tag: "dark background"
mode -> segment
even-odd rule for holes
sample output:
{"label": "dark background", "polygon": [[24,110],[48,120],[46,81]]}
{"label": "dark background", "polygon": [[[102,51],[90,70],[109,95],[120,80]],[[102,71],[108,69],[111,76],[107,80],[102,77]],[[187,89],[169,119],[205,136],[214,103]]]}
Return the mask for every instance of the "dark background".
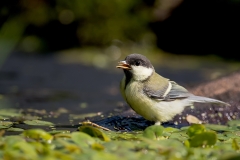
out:
{"label": "dark background", "polygon": [[[92,46],[105,47],[111,45],[114,40],[118,40],[125,44],[136,43],[148,43],[152,46],[157,46],[165,51],[177,54],[190,54],[199,55],[214,54],[230,59],[238,59],[239,45],[239,30],[240,2],[237,0],[177,0],[173,1],[161,0],[144,0],[140,1],[134,0],[130,2],[93,0],[89,2],[74,0],[70,2],[65,0],[38,0],[34,1],[28,0],[15,0],[11,1],[0,1],[0,11],[1,41],[11,41],[15,45],[11,47],[16,48],[24,52],[34,52],[49,53],[54,51],[76,47]],[[2,43],[0,47],[5,47]]]}

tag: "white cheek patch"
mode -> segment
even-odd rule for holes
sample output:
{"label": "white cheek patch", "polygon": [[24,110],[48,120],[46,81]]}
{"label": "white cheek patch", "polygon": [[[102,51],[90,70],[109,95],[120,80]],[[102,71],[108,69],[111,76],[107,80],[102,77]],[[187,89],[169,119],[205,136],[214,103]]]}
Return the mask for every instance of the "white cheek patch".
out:
{"label": "white cheek patch", "polygon": [[131,66],[132,70],[129,71],[132,72],[133,76],[133,79],[139,81],[145,80],[150,76],[152,75],[153,71],[153,69],[152,68],[148,68],[141,66]]}

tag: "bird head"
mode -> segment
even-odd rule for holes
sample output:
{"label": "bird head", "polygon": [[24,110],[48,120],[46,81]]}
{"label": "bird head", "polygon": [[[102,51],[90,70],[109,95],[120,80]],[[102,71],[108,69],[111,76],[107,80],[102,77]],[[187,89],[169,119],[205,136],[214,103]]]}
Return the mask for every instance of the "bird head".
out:
{"label": "bird head", "polygon": [[149,78],[154,72],[154,68],[149,60],[144,56],[140,54],[129,54],[125,59],[125,60],[119,62],[117,66],[115,67],[123,69],[126,77],[129,76],[135,80],[139,81],[143,81]]}

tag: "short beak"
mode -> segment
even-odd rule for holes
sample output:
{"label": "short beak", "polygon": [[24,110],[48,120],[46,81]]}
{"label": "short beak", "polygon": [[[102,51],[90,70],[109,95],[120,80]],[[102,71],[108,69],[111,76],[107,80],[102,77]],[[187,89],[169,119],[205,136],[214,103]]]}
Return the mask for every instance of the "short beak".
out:
{"label": "short beak", "polygon": [[118,68],[120,68],[128,70],[132,70],[131,69],[130,65],[125,62],[127,61],[121,61],[117,63],[119,64],[115,67]]}

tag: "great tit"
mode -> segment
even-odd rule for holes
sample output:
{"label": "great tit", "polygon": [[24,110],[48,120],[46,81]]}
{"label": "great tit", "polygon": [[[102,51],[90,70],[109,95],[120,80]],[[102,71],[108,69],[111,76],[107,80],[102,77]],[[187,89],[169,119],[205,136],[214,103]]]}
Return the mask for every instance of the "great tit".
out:
{"label": "great tit", "polygon": [[194,102],[205,103],[215,103],[224,105],[229,106],[229,104],[215,99],[205,97],[197,96],[188,92],[188,90],[174,82],[168,79],[163,77],[156,73],[153,66],[149,60],[144,56],[140,54],[131,54],[126,57],[124,61],[120,61],[116,67],[123,69],[125,75],[121,81],[120,86],[121,93],[124,99],[135,112],[142,116],[147,120],[154,121],[156,125],[160,125],[162,122],[166,122],[172,119],[175,115],[179,114],[183,111],[186,106],[192,106]]}

